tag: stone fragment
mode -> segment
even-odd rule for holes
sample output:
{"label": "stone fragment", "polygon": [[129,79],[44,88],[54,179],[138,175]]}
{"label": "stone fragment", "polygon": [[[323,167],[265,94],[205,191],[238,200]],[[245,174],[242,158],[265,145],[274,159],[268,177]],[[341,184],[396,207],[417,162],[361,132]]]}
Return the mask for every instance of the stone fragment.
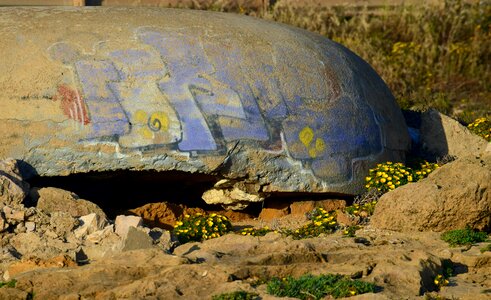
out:
{"label": "stone fragment", "polygon": [[[60,176],[93,172],[160,171],[199,175],[207,181],[213,178],[235,182],[231,187],[217,187],[202,197],[207,201],[238,210],[273,193],[332,193],[353,195],[364,191],[364,175],[378,162],[403,160],[410,143],[407,127],[399,107],[385,83],[367,63],[347,49],[320,35],[296,28],[248,17],[207,12],[158,9],[82,9],[86,18],[75,20],[80,12],[64,8],[47,8],[40,11],[34,8],[15,7],[1,9],[2,30],[9,33],[0,36],[0,45],[1,69],[15,72],[0,72],[0,156],[26,160],[25,173],[30,176]],[[83,28],[75,39],[72,33],[58,30],[60,22],[68,28]],[[17,37],[32,41],[27,48]],[[44,97],[54,100],[31,104]],[[98,30],[96,35],[89,28],[95,24]],[[18,65],[19,58],[27,63]]]}
{"label": "stone fragment", "polygon": [[316,208],[322,208],[328,212],[337,210],[342,209],[346,207],[346,201],[337,199],[325,199],[327,200],[322,200],[312,201],[314,200],[306,201],[296,201],[290,204],[290,214],[298,216],[303,216],[310,212]]}
{"label": "stone fragment", "polygon": [[0,160],[0,208],[4,205],[9,205],[16,206],[22,203],[27,195],[29,190],[29,184],[25,182],[20,174],[18,162],[14,159],[8,159],[4,160]]}
{"label": "stone fragment", "polygon": [[448,155],[457,157],[461,157],[469,155],[478,155],[484,152],[489,143],[481,137],[474,134],[457,121],[433,109],[431,109],[421,114],[421,122],[420,133],[422,153],[427,159],[433,160],[444,157]]}
{"label": "stone fragment", "polygon": [[96,231],[86,236],[86,241],[88,241],[94,243],[98,243],[100,242],[109,235],[114,232],[114,225],[112,224],[105,227],[101,230]]}
{"label": "stone fragment", "polygon": [[133,250],[144,249],[153,247],[153,239],[149,235],[149,234],[140,228],[134,227],[132,226],[128,228],[129,229],[123,242],[122,251],[128,251]]}
{"label": "stone fragment", "polygon": [[348,214],[341,210],[336,210],[336,219],[339,224],[345,226],[354,226],[359,224],[360,222],[360,217],[356,216],[352,216]]}
{"label": "stone fragment", "polygon": [[62,237],[66,236],[74,230],[81,222],[77,219],[71,216],[68,212],[55,212],[51,213],[49,226],[50,230],[54,232],[57,236]]}
{"label": "stone fragment", "polygon": [[265,203],[265,207],[261,210],[259,217],[259,219],[267,221],[272,220],[278,219],[289,214],[290,213],[289,209],[289,205],[287,202],[283,202],[276,200],[274,201],[268,201]]}
{"label": "stone fragment", "polygon": [[75,194],[71,192],[56,188],[50,187],[45,188],[35,188],[34,190],[39,196],[37,203],[37,208],[42,210],[49,214],[58,211],[68,212],[71,216],[76,217],[84,216],[93,213],[98,215],[100,219],[106,219],[107,217],[101,208],[95,204],[89,201],[81,199]]}
{"label": "stone fragment", "polygon": [[10,239],[10,243],[16,250],[18,252],[23,255],[33,252],[45,246],[45,244],[39,236],[32,232],[27,233],[23,233],[17,234]]}
{"label": "stone fragment", "polygon": [[117,234],[124,239],[126,236],[128,232],[130,227],[141,227],[143,223],[141,217],[135,216],[130,216],[120,215],[116,217],[115,222],[115,230],[116,234]]}
{"label": "stone fragment", "polygon": [[98,214],[94,213],[92,213],[87,215],[83,216],[78,219],[80,223],[79,227],[75,229],[74,233],[76,237],[80,239],[85,237],[90,234],[103,229],[106,223],[106,220],[101,218]]}
{"label": "stone fragment", "polygon": [[36,230],[36,223],[32,222],[25,222],[25,224],[27,232],[32,232]]}
{"label": "stone fragment", "polygon": [[425,179],[418,182],[405,185],[383,195],[378,202],[370,222],[372,227],[403,231],[445,231],[455,229],[461,229],[467,226],[477,230],[491,230],[491,176],[491,154],[486,153],[481,156],[468,156],[446,164],[434,171]]}
{"label": "stone fragment", "polygon": [[0,233],[8,229],[9,228],[9,224],[5,218],[4,217],[2,213],[0,213]]}

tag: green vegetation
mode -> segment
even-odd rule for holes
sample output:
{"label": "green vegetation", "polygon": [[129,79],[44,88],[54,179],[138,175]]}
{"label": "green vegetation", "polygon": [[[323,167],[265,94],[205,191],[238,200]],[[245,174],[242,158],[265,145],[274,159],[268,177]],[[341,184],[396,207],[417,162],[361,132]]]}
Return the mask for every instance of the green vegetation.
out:
{"label": "green vegetation", "polygon": [[487,118],[479,118],[475,120],[475,121],[468,125],[468,128],[474,133],[484,138],[485,139],[489,142],[491,142],[491,121],[486,119]]}
{"label": "green vegetation", "polygon": [[254,228],[250,227],[244,228],[238,231],[237,233],[242,235],[249,236],[263,236],[272,231],[269,227],[266,226],[262,228]]}
{"label": "green vegetation", "polygon": [[205,215],[198,213],[192,216],[186,215],[177,222],[173,231],[181,243],[186,243],[192,241],[200,241],[221,236],[232,230],[232,226],[227,217],[215,214]]}
{"label": "green vegetation", "polygon": [[14,279],[12,280],[11,280],[7,282],[0,282],[0,288],[6,287],[13,288],[16,286],[16,280]]}
{"label": "green vegetation", "polygon": [[387,162],[382,164],[378,164],[375,168],[369,170],[369,176],[365,178],[366,182],[366,189],[375,189],[380,192],[384,193],[411,182],[420,180],[426,177],[439,166],[438,164],[425,161],[420,163],[418,168],[415,170],[400,163]]}
{"label": "green vegetation", "polygon": [[321,208],[316,208],[308,215],[310,222],[299,228],[295,230],[286,229],[281,231],[282,233],[295,239],[300,239],[314,237],[318,236],[323,233],[328,234],[333,233],[337,229],[338,225],[335,212],[328,212]]}
{"label": "green vegetation", "polygon": [[486,241],[487,237],[487,233],[483,232],[477,232],[469,228],[464,229],[452,230],[443,233],[440,238],[451,246],[472,245],[472,244]]}
{"label": "green vegetation", "polygon": [[244,291],[234,291],[236,292],[222,294],[213,296],[211,300],[252,300],[259,299],[258,294]]}
{"label": "green vegetation", "polygon": [[336,298],[352,296],[369,292],[375,292],[376,287],[374,284],[365,282],[358,280],[353,280],[348,277],[336,274],[337,275],[331,274],[315,276],[309,274],[297,278],[289,277],[281,279],[277,278],[274,278],[269,281],[267,285],[267,292],[275,296],[282,297],[293,297],[303,299],[323,299],[328,295]]}
{"label": "green vegetation", "polygon": [[480,249],[481,254],[482,253],[486,252],[491,251],[491,243],[489,244],[488,244],[484,247]]}

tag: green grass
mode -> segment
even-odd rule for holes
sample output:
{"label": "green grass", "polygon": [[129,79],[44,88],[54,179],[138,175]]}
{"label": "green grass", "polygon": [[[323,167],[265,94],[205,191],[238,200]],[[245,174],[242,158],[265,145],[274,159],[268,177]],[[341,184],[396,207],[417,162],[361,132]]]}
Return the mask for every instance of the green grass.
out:
{"label": "green grass", "polygon": [[365,282],[358,280],[354,280],[342,275],[327,274],[318,276],[309,275],[305,275],[298,278],[289,277],[281,279],[277,278],[274,278],[269,281],[267,285],[267,292],[272,295],[280,297],[293,297],[303,299],[323,299],[328,295],[335,298],[347,297],[370,292],[375,292],[376,287],[374,284]]}
{"label": "green grass", "polygon": [[7,282],[0,282],[0,288],[6,287],[13,288],[14,288],[16,284],[16,280],[15,279]]}
{"label": "green grass", "polygon": [[487,233],[475,231],[469,228],[464,229],[452,230],[443,233],[440,238],[451,246],[471,245],[476,243],[483,242],[487,240]]}

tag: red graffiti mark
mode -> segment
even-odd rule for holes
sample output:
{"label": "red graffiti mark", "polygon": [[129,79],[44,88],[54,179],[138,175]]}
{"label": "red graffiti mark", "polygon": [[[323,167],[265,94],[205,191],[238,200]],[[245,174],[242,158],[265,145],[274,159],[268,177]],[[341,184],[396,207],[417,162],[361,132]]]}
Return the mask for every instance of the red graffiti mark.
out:
{"label": "red graffiti mark", "polygon": [[58,94],[52,99],[55,101],[60,100],[60,106],[66,116],[83,124],[86,125],[90,123],[90,119],[84,102],[83,101],[82,97],[76,89],[73,89],[66,85],[60,85],[58,88]]}

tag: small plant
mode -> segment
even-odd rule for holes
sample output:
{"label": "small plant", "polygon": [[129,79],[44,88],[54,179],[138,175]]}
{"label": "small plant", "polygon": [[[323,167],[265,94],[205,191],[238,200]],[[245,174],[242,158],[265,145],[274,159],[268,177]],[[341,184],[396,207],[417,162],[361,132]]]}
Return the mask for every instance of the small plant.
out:
{"label": "small plant", "polygon": [[414,176],[416,179],[416,181],[418,181],[424,178],[425,178],[432,172],[440,166],[436,163],[432,163],[425,161],[423,161],[420,165],[418,169],[414,172]]}
{"label": "small plant", "polygon": [[192,216],[186,215],[178,221],[174,227],[174,233],[182,244],[193,241],[200,241],[209,239],[219,237],[231,231],[232,229],[232,225],[227,217],[215,214],[205,215],[198,213]]}
{"label": "small plant", "polygon": [[491,121],[486,119],[487,118],[478,118],[467,126],[471,132],[482,137],[489,142],[491,142]]}
{"label": "small plant", "polygon": [[449,283],[448,279],[444,275],[440,274],[436,276],[434,280],[434,283],[437,287],[439,291],[443,286],[447,286]]}
{"label": "small plant", "polygon": [[360,229],[360,227],[358,226],[347,226],[343,231],[343,235],[346,237],[355,237],[356,235],[356,231]]}
{"label": "small plant", "polygon": [[274,278],[269,281],[267,285],[267,292],[272,295],[280,297],[293,297],[303,299],[323,299],[329,295],[335,298],[347,297],[370,292],[374,292],[376,287],[374,284],[365,282],[358,280],[353,280],[348,277],[337,274],[330,274],[315,276],[308,274],[297,278],[289,277],[281,279],[277,278]]}
{"label": "small plant", "polygon": [[15,288],[16,284],[16,280],[14,279],[12,280],[11,280],[7,282],[0,282],[0,288],[6,287],[11,288]]}
{"label": "small plant", "polygon": [[219,294],[212,297],[212,300],[252,300],[259,299],[259,295],[258,294],[244,291],[235,291],[235,292]]}
{"label": "small plant", "polygon": [[487,238],[487,233],[483,232],[478,232],[469,228],[464,229],[452,230],[443,233],[441,236],[441,239],[449,244],[450,246],[471,245],[475,243],[484,242]]}
{"label": "small plant", "polygon": [[413,172],[411,168],[405,166],[401,163],[386,162],[382,164],[377,164],[376,168],[370,169],[369,172],[369,176],[365,178],[366,182],[366,189],[375,189],[383,193],[387,192],[396,188],[400,186],[414,181]]}
{"label": "small plant", "polygon": [[373,201],[369,203],[359,204],[354,204],[345,208],[345,212],[352,215],[357,216],[366,217],[371,216],[374,212],[377,201]]}
{"label": "small plant", "polygon": [[266,226],[262,228],[254,228],[252,227],[244,228],[238,231],[237,233],[245,236],[263,236],[272,231],[269,227]]}
{"label": "small plant", "polygon": [[336,216],[335,212],[327,212],[322,208],[316,208],[307,215],[310,220],[310,222],[299,228],[295,230],[286,230],[281,232],[296,239],[309,238],[318,236],[323,233],[332,233],[336,230],[338,225],[336,220]]}
{"label": "small plant", "polygon": [[480,249],[481,254],[482,253],[486,252],[491,251],[491,243],[489,244],[488,244],[484,247]]}

